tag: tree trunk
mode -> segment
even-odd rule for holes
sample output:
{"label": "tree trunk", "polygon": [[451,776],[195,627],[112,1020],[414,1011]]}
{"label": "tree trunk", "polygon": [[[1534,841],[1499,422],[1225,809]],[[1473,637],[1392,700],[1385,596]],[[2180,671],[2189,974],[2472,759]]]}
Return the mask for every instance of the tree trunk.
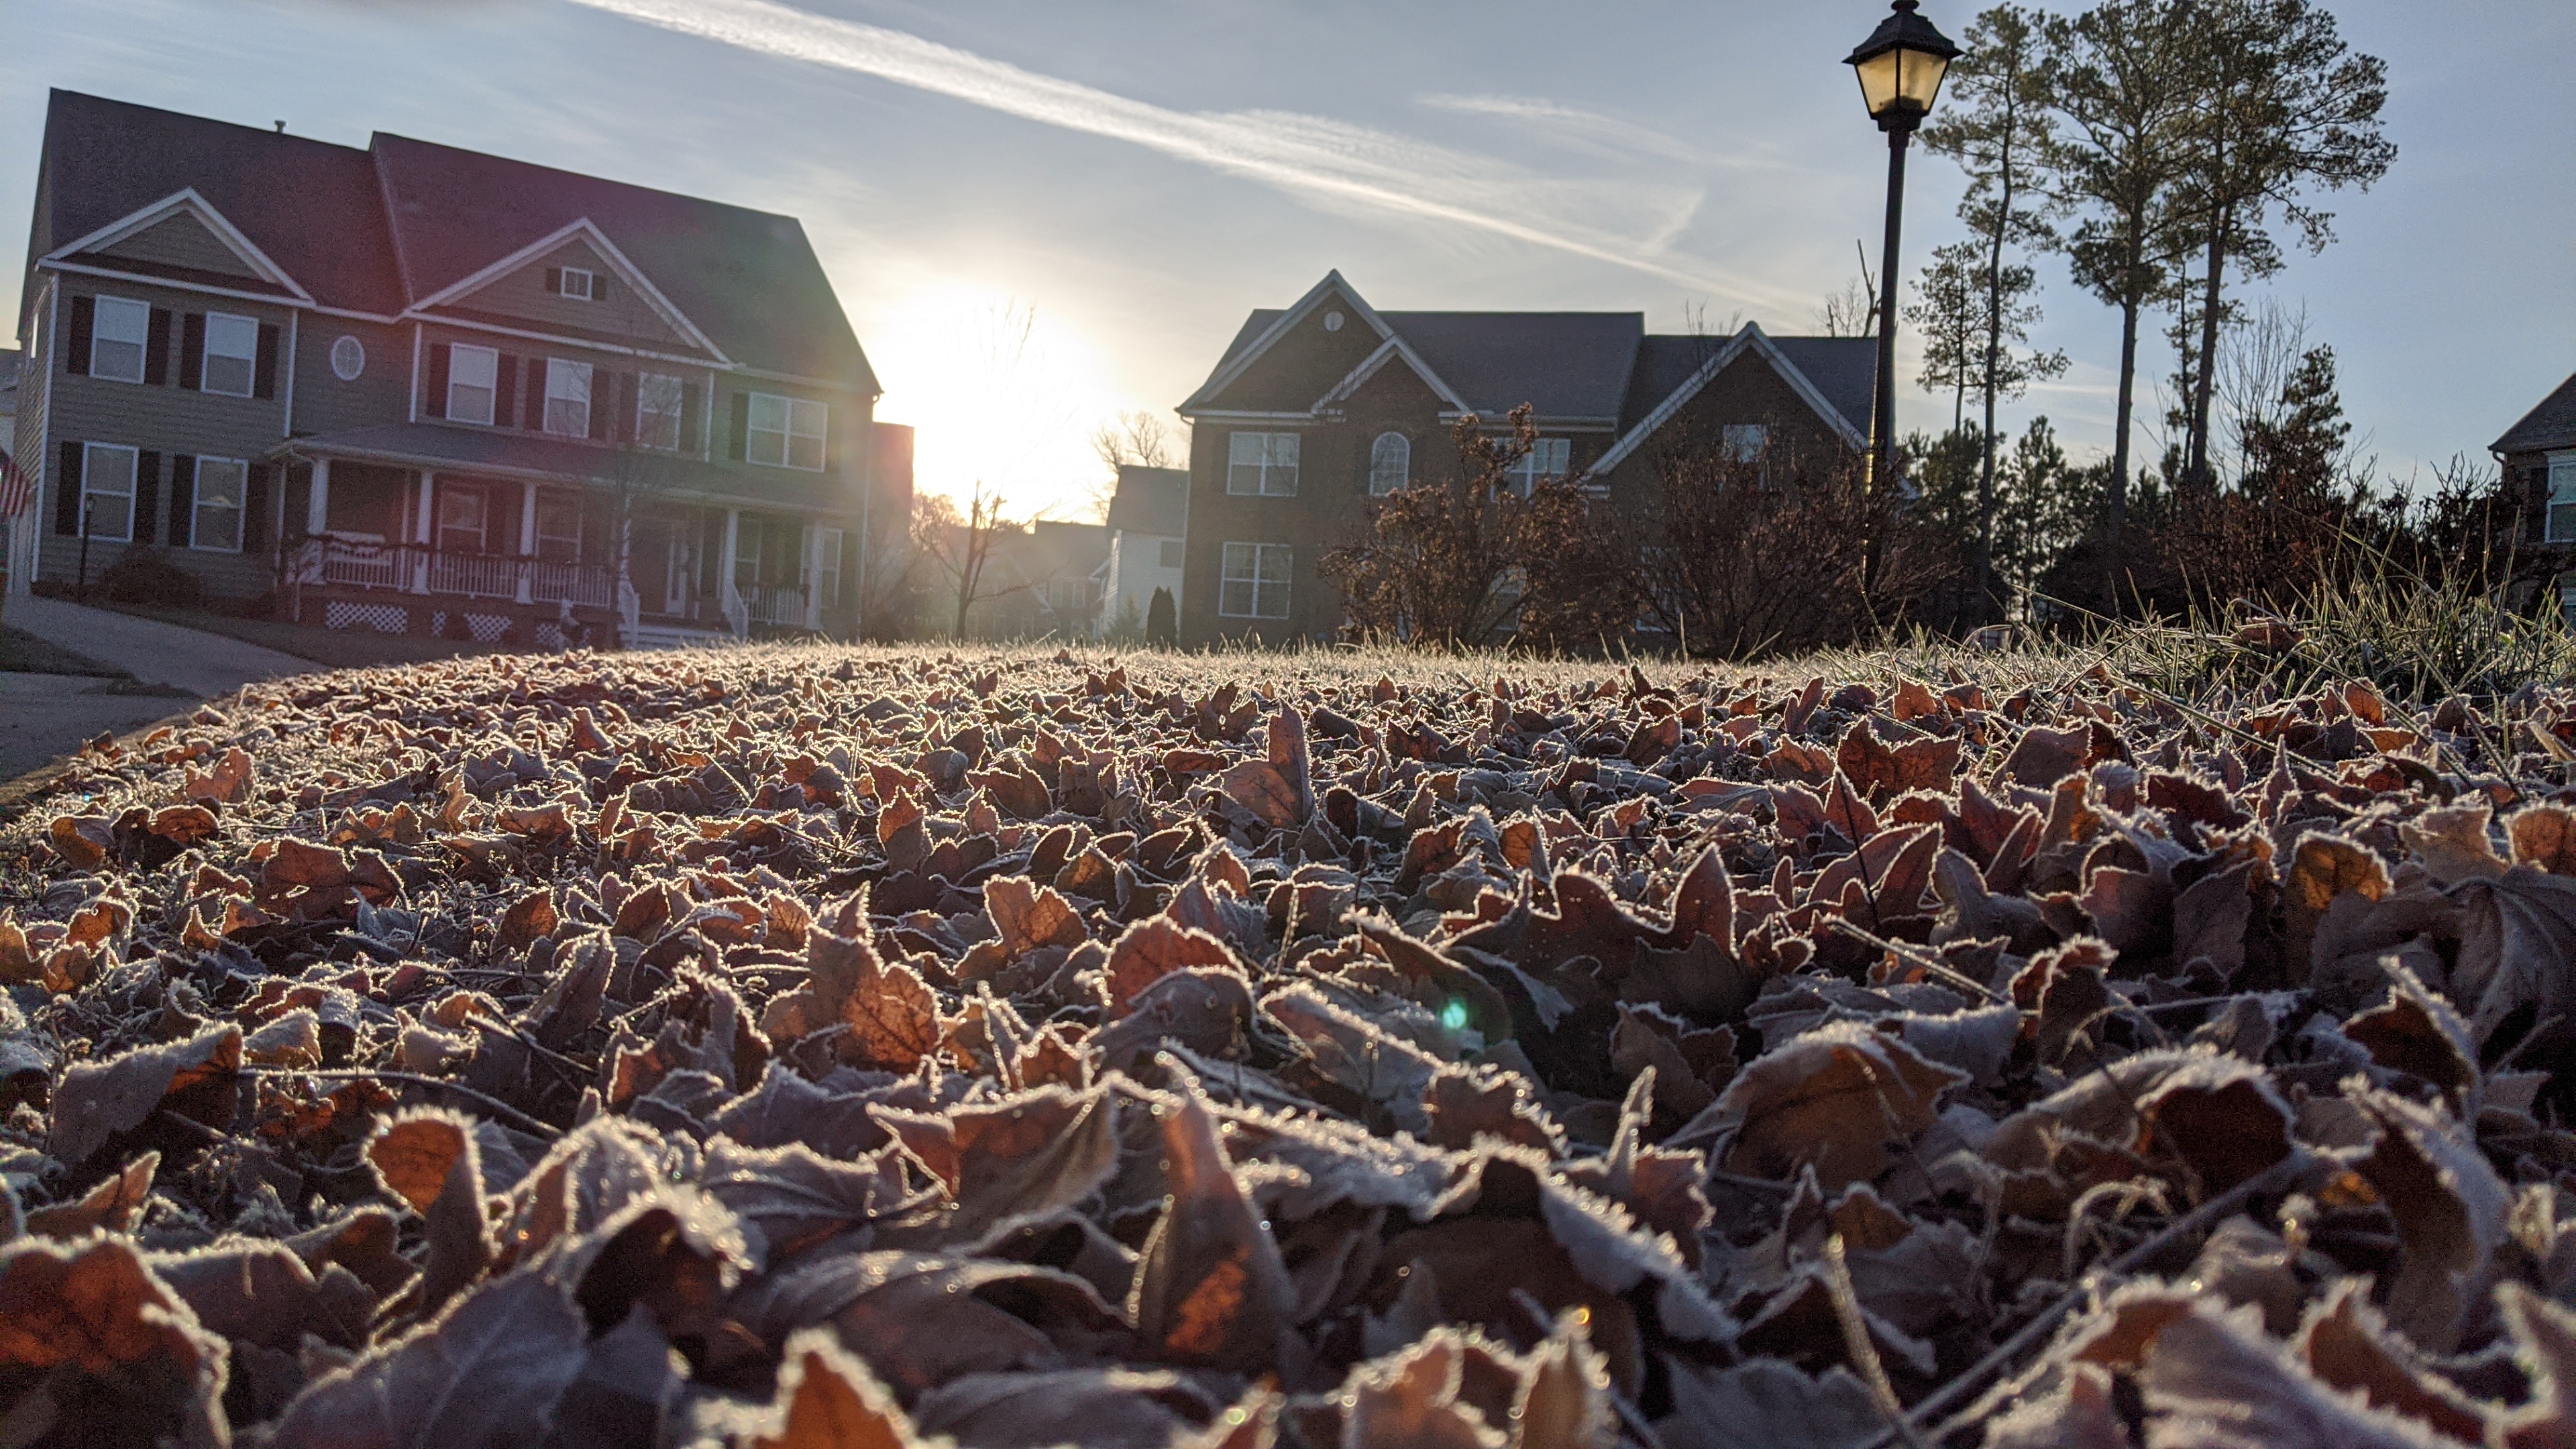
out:
{"label": "tree trunk", "polygon": [[2214,484],[2209,463],[2212,402],[2228,224],[2224,214],[2213,220],[2208,247],[2201,328],[2201,347],[2190,410],[2188,477],[2205,490]]}
{"label": "tree trunk", "polygon": [[[2106,548],[2103,563],[2106,614],[2115,614],[2119,605],[2118,566],[2124,550],[2138,331],[2142,300],[2133,294],[2123,301],[2123,328],[2111,476],[2108,483],[2105,513]],[[2134,278],[2139,269],[2133,265],[2130,275]]]}
{"label": "tree trunk", "polygon": [[2011,131],[2016,117],[2010,108],[2005,117],[2006,132],[2000,154],[2000,203],[1991,240],[1987,289],[1987,335],[1981,383],[1983,411],[1979,478],[1978,533],[1975,563],[1977,623],[1987,622],[1993,607],[1992,575],[1998,374],[2001,346],[2001,265],[2006,234],[2011,226],[2013,194]]}

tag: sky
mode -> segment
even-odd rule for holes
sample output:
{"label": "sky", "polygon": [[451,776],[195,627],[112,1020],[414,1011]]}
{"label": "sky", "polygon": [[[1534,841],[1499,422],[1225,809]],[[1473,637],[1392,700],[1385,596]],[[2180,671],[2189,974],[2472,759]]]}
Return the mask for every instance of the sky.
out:
{"label": "sky", "polygon": [[[920,486],[957,495],[987,483],[1022,513],[1082,518],[1102,472],[1088,435],[1118,411],[1169,412],[1202,381],[1251,308],[1286,306],[1334,268],[1380,309],[1636,310],[1656,331],[1755,320],[1773,334],[1817,331],[1817,306],[1878,249],[1887,153],[1841,60],[1886,11],[1865,0],[1556,1],[942,0],[0,0],[0,225],[25,236],[48,88],[69,88],[353,145],[379,129],[800,217],[885,388],[878,416],[918,426]],[[2354,47],[2390,61],[2387,131],[2400,155],[2379,187],[2332,197],[2338,241],[2260,286],[2336,350],[2347,408],[2385,476],[2422,479],[2455,454],[2471,458],[2576,367],[2576,130],[2564,119],[2576,6],[2564,0],[2344,0],[2331,6]],[[2119,320],[2043,258],[2039,345],[2068,351],[2076,366],[2004,412],[2010,428],[2045,413],[2079,458],[2109,445]],[[1957,236],[1958,172],[1918,149],[1910,167],[1902,275]],[[1916,386],[1908,340],[1899,425],[1938,430],[1951,403]],[[1924,14],[1957,36],[1973,7],[1927,0]],[[2151,343],[2141,376],[2169,374],[2171,354]]]}

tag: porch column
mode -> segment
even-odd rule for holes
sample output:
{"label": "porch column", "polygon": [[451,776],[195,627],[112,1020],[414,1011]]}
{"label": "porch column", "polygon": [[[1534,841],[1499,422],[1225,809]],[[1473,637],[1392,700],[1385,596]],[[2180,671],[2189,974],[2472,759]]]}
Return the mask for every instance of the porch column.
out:
{"label": "porch column", "polygon": [[740,524],[740,509],[729,507],[726,511],[722,556],[719,571],[719,605],[729,625],[734,625],[738,638],[744,631],[744,625],[736,621],[736,609],[743,609],[747,617],[747,608],[740,598],[736,569],[737,550]]}
{"label": "porch column", "polygon": [[317,537],[328,531],[329,459],[317,458],[311,464],[306,529],[307,535]]}
{"label": "porch column", "polygon": [[809,522],[804,527],[805,558],[803,573],[805,594],[804,627],[809,631],[818,631],[821,627],[821,609],[819,588],[821,529]]}
{"label": "porch column", "polygon": [[420,475],[415,532],[419,546],[414,555],[413,593],[426,594],[430,591],[430,559],[436,543],[434,529],[434,474],[425,470]]}
{"label": "porch column", "polygon": [[526,481],[522,486],[522,502],[518,553],[520,557],[517,573],[516,601],[523,604],[532,602],[532,565],[536,550],[535,532],[537,508],[537,485]]}

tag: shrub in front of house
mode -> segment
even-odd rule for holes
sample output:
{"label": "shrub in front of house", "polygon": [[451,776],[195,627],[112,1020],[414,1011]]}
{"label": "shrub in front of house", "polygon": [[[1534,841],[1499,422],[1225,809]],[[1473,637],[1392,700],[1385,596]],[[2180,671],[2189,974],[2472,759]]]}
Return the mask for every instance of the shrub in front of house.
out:
{"label": "shrub in front of house", "polygon": [[151,608],[193,610],[203,607],[205,592],[202,580],[175,562],[165,550],[149,547],[130,547],[100,574],[96,586],[98,594],[109,602]]}

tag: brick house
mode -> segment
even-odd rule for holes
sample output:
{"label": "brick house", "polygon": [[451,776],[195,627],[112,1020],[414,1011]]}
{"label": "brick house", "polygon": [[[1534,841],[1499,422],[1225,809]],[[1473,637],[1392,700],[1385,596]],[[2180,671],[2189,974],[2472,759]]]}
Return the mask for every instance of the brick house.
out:
{"label": "brick house", "polygon": [[2526,536],[2532,543],[2576,544],[2576,376],[2571,376],[2489,446],[2499,460],[2505,484],[2528,500],[2530,523]]}
{"label": "brick house", "polygon": [[381,133],[362,150],[58,90],[50,96],[18,335],[28,354],[15,453],[43,473],[36,577],[70,584],[86,544],[90,578],[132,546],[157,545],[219,600],[274,599],[278,614],[312,624],[527,642],[618,631],[635,643],[758,630],[852,633],[867,527],[905,527],[905,508],[874,506],[876,378],[796,220]]}
{"label": "brick house", "polygon": [[1640,313],[1378,312],[1334,271],[1290,308],[1253,311],[1201,388],[1177,409],[1193,423],[1180,632],[1183,643],[1333,637],[1343,621],[1339,596],[1315,571],[1322,553],[1368,525],[1369,499],[1457,466],[1450,431],[1469,412],[1496,426],[1514,406],[1530,404],[1540,439],[1523,465],[1523,477],[1576,476],[1614,507],[1648,498],[1661,452],[1690,440],[1746,451],[1856,449],[1865,446],[1875,345],[1865,338],[1772,337],[1750,323],[1730,337],[1648,335]]}

